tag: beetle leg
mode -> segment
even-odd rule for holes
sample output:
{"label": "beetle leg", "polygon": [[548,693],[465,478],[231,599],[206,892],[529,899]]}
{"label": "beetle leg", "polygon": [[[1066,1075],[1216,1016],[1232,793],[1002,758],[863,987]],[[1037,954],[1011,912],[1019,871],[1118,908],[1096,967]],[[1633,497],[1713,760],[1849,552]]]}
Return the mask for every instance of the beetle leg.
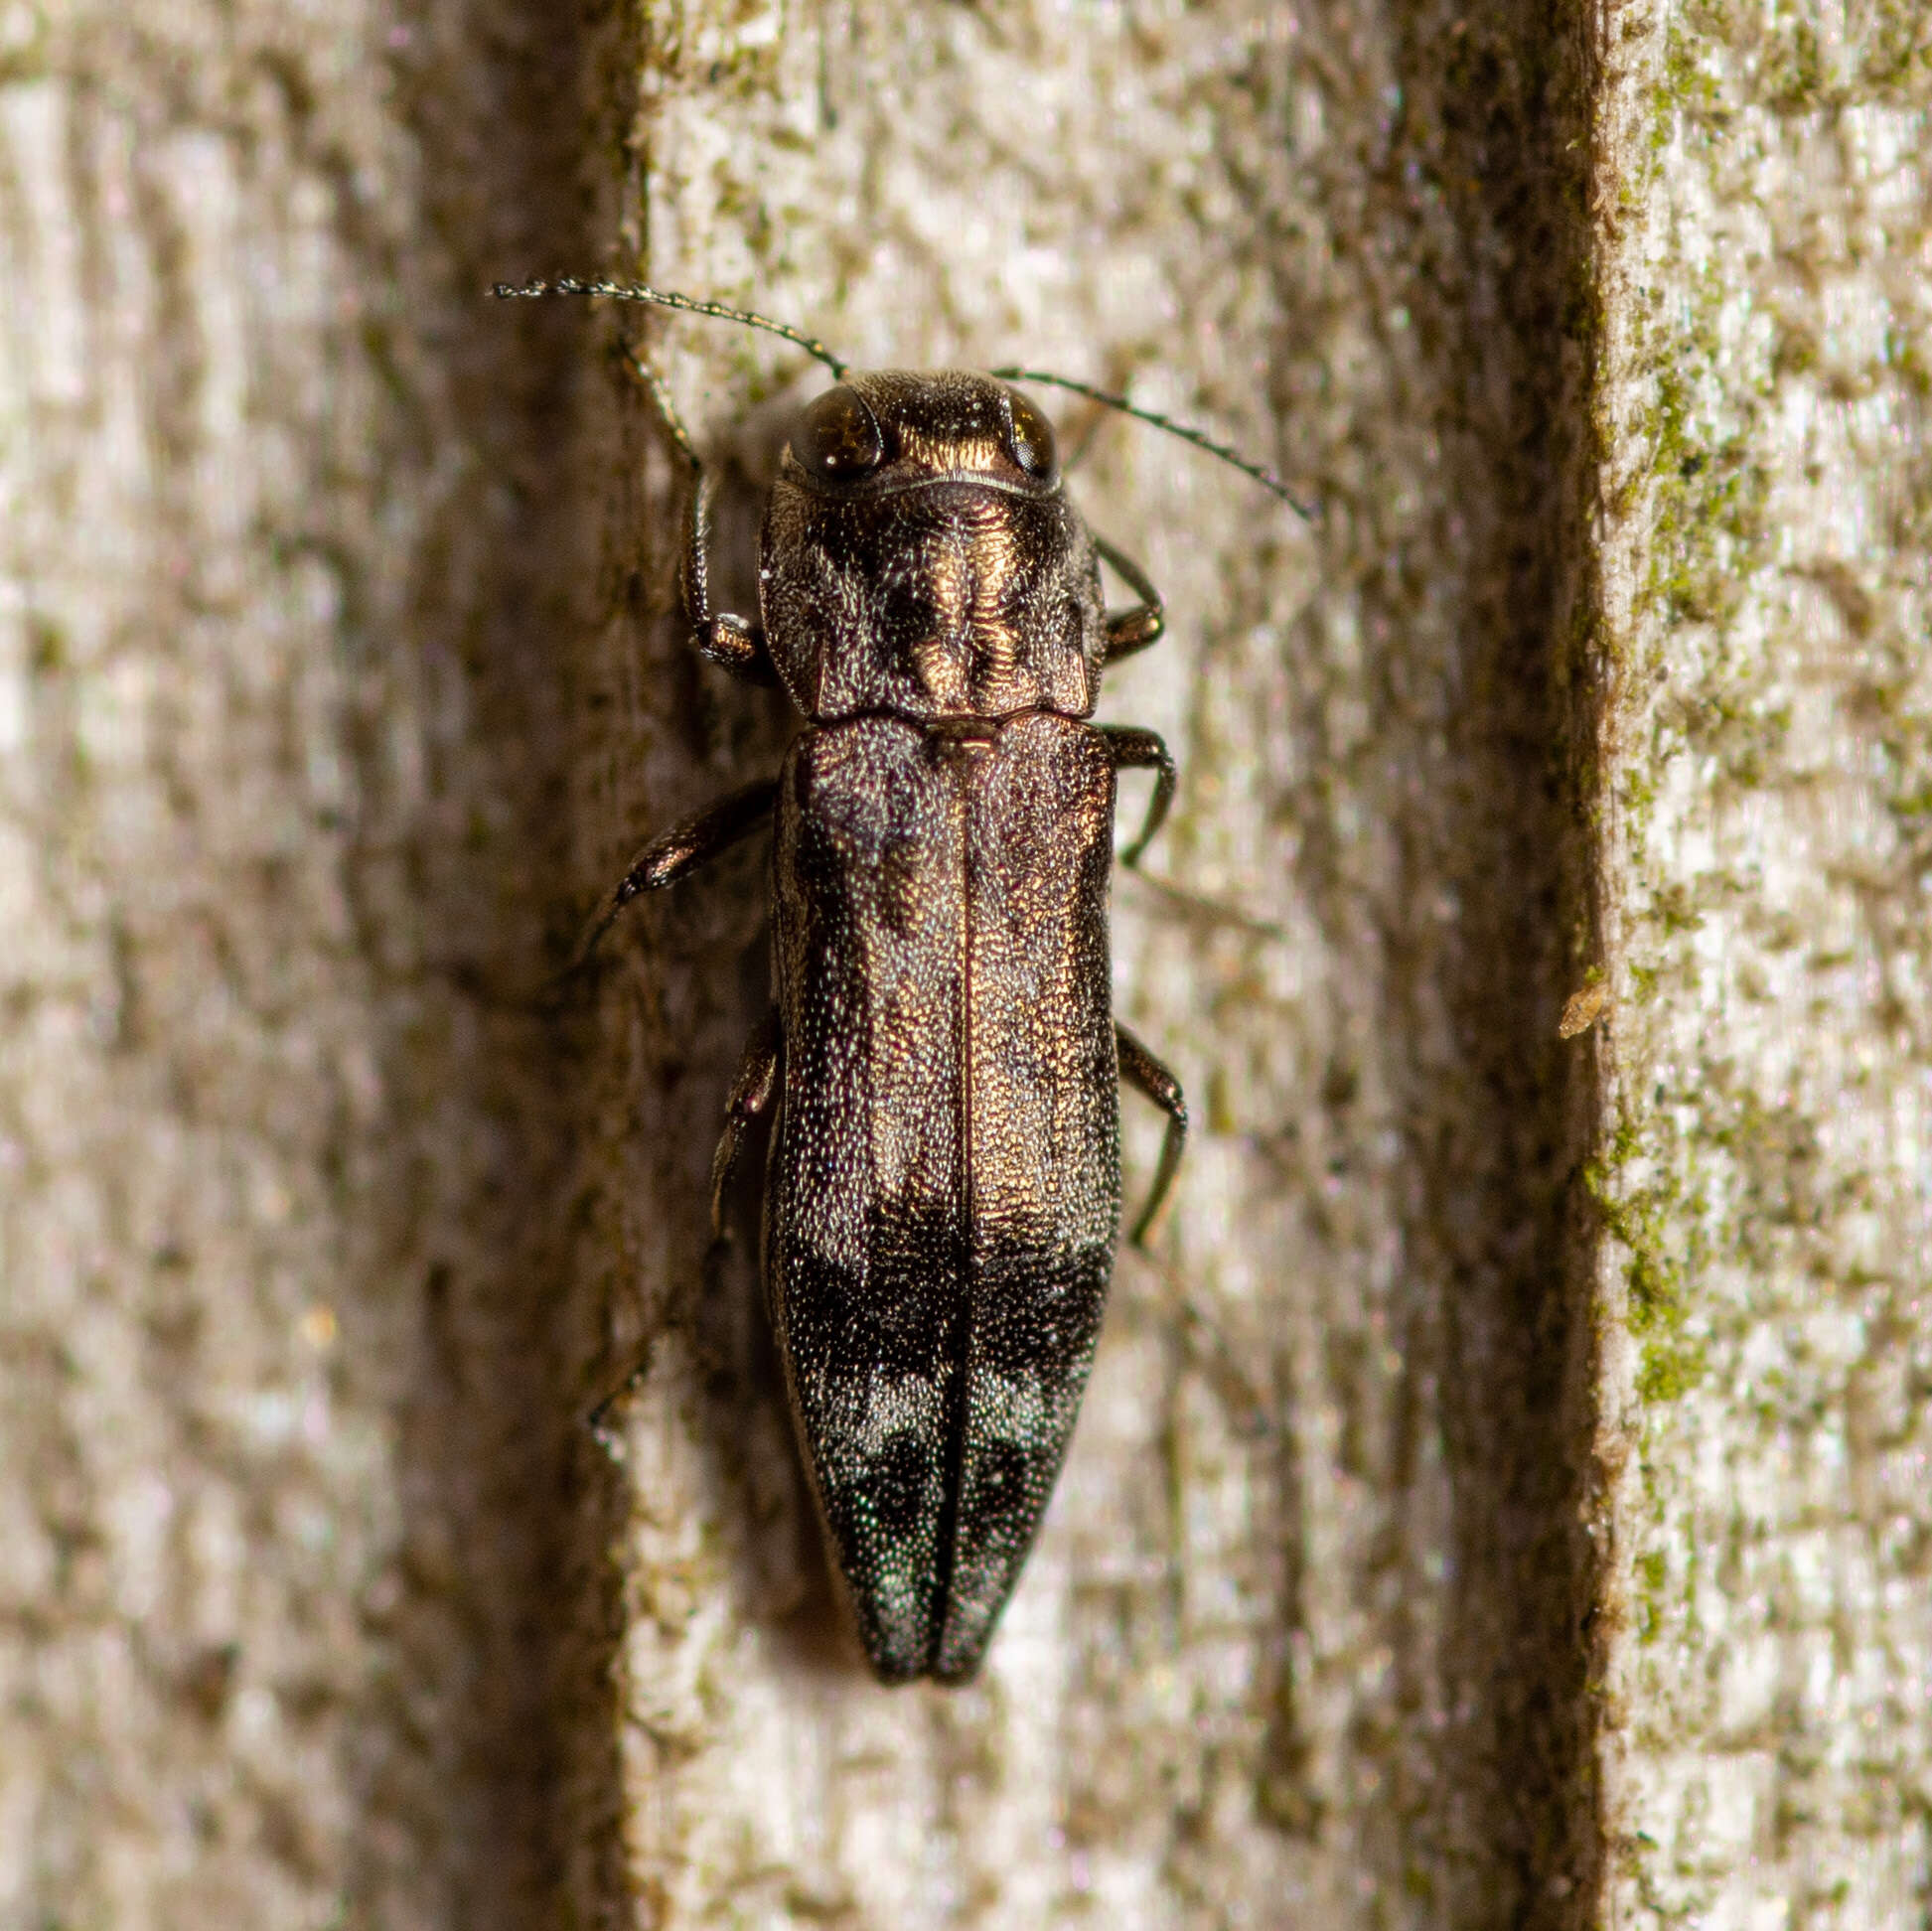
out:
{"label": "beetle leg", "polygon": [[759,628],[741,617],[727,613],[713,614],[710,609],[708,574],[709,519],[714,482],[709,474],[698,467],[687,519],[681,577],[683,596],[695,648],[706,660],[740,680],[759,685],[775,685],[780,681]]}
{"label": "beetle leg", "polygon": [[741,1067],[728,1099],[726,1123],[714,1153],[711,1180],[711,1218],[714,1239],[723,1240],[725,1196],[752,1122],[768,1110],[777,1088],[781,1036],[779,1015],[775,1006],[760,1023],[747,1043]]}
{"label": "beetle leg", "polygon": [[1154,791],[1139,834],[1121,854],[1122,865],[1134,867],[1163,822],[1171,804],[1176,784],[1176,767],[1164,741],[1151,730],[1127,726],[1101,726],[1102,736],[1108,741],[1115,770],[1128,769],[1152,769],[1157,773]]}
{"label": "beetle leg", "polygon": [[586,964],[599,942],[625,907],[642,894],[669,886],[734,845],[769,818],[777,791],[776,780],[766,780],[734,792],[691,818],[657,837],[638,854],[624,876],[606,896],[591,919],[562,977],[568,979]]}
{"label": "beetle leg", "polygon": [[1107,644],[1105,664],[1110,666],[1158,642],[1164,631],[1164,610],[1162,600],[1142,569],[1111,544],[1098,536],[1094,538],[1096,552],[1143,601],[1127,610],[1110,614],[1104,619]]}
{"label": "beetle leg", "polygon": [[1167,1115],[1166,1129],[1156,1174],[1146,1202],[1129,1238],[1134,1246],[1144,1247],[1177,1172],[1186,1140],[1188,1117],[1184,1095],[1177,1079],[1131,1032],[1116,1022],[1115,1027],[1120,1077],[1160,1107]]}
{"label": "beetle leg", "polygon": [[711,612],[708,575],[709,520],[715,483],[703,464],[661,375],[633,352],[627,356],[628,366],[649,390],[669,433],[693,473],[694,485],[687,513],[680,574],[682,595],[695,649],[709,662],[743,681],[766,686],[780,681],[759,628],[739,616]]}

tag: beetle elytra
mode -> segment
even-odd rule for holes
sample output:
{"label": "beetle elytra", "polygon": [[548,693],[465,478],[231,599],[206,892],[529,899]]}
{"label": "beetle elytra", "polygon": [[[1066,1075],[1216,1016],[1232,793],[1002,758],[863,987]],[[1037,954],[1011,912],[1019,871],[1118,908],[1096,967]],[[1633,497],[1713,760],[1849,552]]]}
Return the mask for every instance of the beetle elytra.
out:
{"label": "beetle elytra", "polygon": [[[1143,1241],[1179,1164],[1188,1118],[1179,1082],[1112,1015],[1107,913],[1116,773],[1148,768],[1156,786],[1129,864],[1158,829],[1175,788],[1173,760],[1152,731],[1092,724],[1103,668],[1162,635],[1162,603],[1137,567],[1089,532],[1064,492],[1050,424],[1014,378],[1064,385],[1174,431],[1291,500],[1277,480],[1200,433],[1069,379],[1026,371],[858,373],[805,333],[747,312],[640,286],[565,281],[497,289],[498,294],[600,293],[741,322],[783,336],[830,368],[837,383],[804,409],[785,451],[759,538],[760,622],[712,611],[706,562],[709,482],[657,377],[643,369],[695,475],[684,551],[684,595],[696,649],[737,677],[782,682],[806,720],[775,779],[737,793],[646,846],[590,924],[580,960],[630,899],[673,883],[763,825],[773,829],[774,1008],[748,1045],[713,1165],[713,1220],[753,1122],[772,1117],[762,1224],[763,1281],[796,1422],[829,1548],[872,1667],[884,1682],[971,1677],[1032,1545],[1071,1436],[1111,1280],[1120,1210],[1117,1087],[1125,1079],[1167,1114],[1160,1164],[1132,1238]],[[1103,559],[1139,600],[1111,615],[1101,599]]]}

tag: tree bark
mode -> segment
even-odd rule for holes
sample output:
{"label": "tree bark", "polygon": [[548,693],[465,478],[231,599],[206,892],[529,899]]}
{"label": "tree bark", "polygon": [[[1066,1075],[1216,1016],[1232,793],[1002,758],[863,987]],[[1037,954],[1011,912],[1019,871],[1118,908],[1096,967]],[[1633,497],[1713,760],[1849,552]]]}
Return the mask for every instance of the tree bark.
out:
{"label": "tree bark", "polygon": [[[768,993],[756,859],[635,919],[627,987],[610,991],[605,1199],[620,1203],[644,1373],[625,1423],[636,1499],[624,1647],[626,1846],[648,1920],[935,1924],[1573,1923],[1596,1873],[1582,1495],[1589,1458],[1583,1052],[1558,1039],[1563,997],[1588,965],[1582,858],[1560,745],[1589,721],[1562,677],[1579,590],[1584,48],[1542,9],[1217,6],[1147,15],[866,5],[646,9],[637,249],[602,264],[803,323],[862,367],[1021,364],[1119,386],[1279,466],[1324,512],[1312,529],[1238,474],[1148,429],[1040,392],[1083,457],[1072,485],[1090,521],[1144,564],[1168,600],[1170,639],[1109,678],[1101,715],[1159,728],[1183,761],[1179,806],[1142,878],[1115,885],[1115,985],[1122,1017],[1182,1073],[1197,1121],[1174,1212],[1152,1259],[1123,1252],[1087,1408],[1045,1535],[975,1686],[883,1694],[869,1682],[829,1591],[745,1256],[701,1286],[706,1126]],[[703,681],[670,615],[675,469],[640,396],[614,494],[607,582],[644,549],[647,592],[612,617],[599,790],[578,815],[609,877],[637,836],[773,768],[792,719]],[[732,608],[748,607],[750,532],[790,407],[827,378],[766,338],[625,310],[605,326],[647,348],[734,489],[725,518]],[[1129,1191],[1146,1184],[1158,1126],[1127,1099]]]}
{"label": "tree bark", "polygon": [[559,904],[560,798],[572,747],[568,640],[584,627],[587,508],[567,454],[572,399],[587,371],[567,316],[502,312],[482,292],[508,261],[609,231],[579,188],[588,54],[574,22],[521,0],[292,9],[253,1],[41,7],[0,8],[0,415],[6,497],[0,633],[5,1398],[0,1504],[0,1924],[152,1926],[503,1925],[554,1922],[559,1889],[612,1899],[610,1749],[598,1717],[601,1520],[578,1476],[573,1377],[596,1323],[595,1281],[566,1265],[572,1113],[554,1032],[527,1007]]}
{"label": "tree bark", "polygon": [[1932,848],[1932,707],[1925,557],[1932,520],[1925,289],[1932,198],[1924,135],[1932,83],[1924,10],[1882,7],[1856,17],[1803,5],[1760,19],[1713,7],[1626,11],[1603,75],[1596,179],[1604,336],[1593,417],[1603,453],[1600,593],[1591,655],[1608,700],[1594,781],[1608,1011],[1597,1033],[1606,1075],[1591,1183],[1606,1225],[1595,1324],[1602,1337],[1603,1711],[1613,1925],[1923,1923],[1931,1890],[1932,1702],[1925,1448],[1928,1053],[1926,867]]}

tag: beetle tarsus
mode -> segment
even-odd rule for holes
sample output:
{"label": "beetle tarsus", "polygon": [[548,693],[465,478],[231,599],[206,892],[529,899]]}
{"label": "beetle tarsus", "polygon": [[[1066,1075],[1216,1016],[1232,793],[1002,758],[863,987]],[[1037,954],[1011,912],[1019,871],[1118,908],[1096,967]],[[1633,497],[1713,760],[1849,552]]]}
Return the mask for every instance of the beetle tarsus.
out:
{"label": "beetle tarsus", "polygon": [[618,1386],[596,1404],[585,1418],[585,1424],[607,1456],[615,1463],[625,1460],[626,1446],[621,1428],[614,1416],[614,1410],[643,1383],[649,1369],[649,1357],[638,1363]]}
{"label": "beetle tarsus", "polygon": [[743,682],[769,687],[778,684],[779,678],[757,627],[732,614],[712,615],[694,637],[695,649],[707,662]]}
{"label": "beetle tarsus", "polygon": [[1115,1023],[1120,1077],[1167,1114],[1167,1125],[1156,1173],[1146,1202],[1129,1237],[1133,1247],[1145,1249],[1183,1156],[1188,1124],[1186,1101],[1178,1079],[1125,1026]]}

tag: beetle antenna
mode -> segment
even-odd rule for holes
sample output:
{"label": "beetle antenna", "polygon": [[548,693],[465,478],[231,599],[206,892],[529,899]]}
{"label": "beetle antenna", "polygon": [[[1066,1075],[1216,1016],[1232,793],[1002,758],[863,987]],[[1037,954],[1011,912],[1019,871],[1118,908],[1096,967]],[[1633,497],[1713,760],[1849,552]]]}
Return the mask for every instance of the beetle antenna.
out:
{"label": "beetle antenna", "polygon": [[1122,395],[1109,392],[1079,380],[1045,371],[1002,367],[989,372],[999,379],[1042,383],[1068,390],[1160,429],[1236,468],[1293,509],[1306,522],[1319,522],[1319,510],[1299,500],[1284,482],[1271,471],[1245,458],[1233,448],[1214,439],[1201,430],[1160,413],[1134,404]]}
{"label": "beetle antenna", "polygon": [[497,283],[490,292],[499,299],[540,298],[552,295],[584,295],[647,303],[701,316],[734,322],[775,335],[799,347],[841,379],[852,366],[815,338],[780,321],[714,301],[699,299],[642,284],[560,277],[552,279],[535,278],[523,284]]}
{"label": "beetle antenna", "polygon": [[[499,299],[528,299],[559,295],[581,295],[647,303],[685,313],[733,322],[777,336],[799,348],[842,379],[852,366],[817,339],[790,325],[755,312],[641,284],[565,277],[534,278],[522,284],[497,283],[490,292]],[[1311,523],[1319,520],[1318,509],[1301,501],[1274,472],[1251,461],[1200,429],[1077,379],[1042,371],[1004,368],[988,371],[1000,379],[1041,383],[1070,391],[1157,428],[1229,464],[1264,488]]]}

